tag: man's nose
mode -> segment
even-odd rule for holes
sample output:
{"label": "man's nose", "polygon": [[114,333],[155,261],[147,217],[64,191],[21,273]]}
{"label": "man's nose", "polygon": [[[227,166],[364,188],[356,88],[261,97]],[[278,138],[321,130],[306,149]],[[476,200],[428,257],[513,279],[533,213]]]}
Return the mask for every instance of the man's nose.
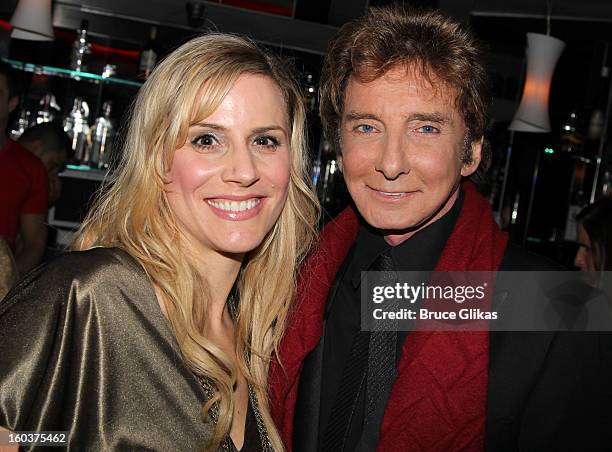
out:
{"label": "man's nose", "polygon": [[222,178],[226,182],[233,182],[243,186],[248,186],[252,185],[260,179],[256,158],[246,145],[239,145],[233,147],[229,153],[226,165],[224,169]]}
{"label": "man's nose", "polygon": [[396,180],[401,174],[406,174],[410,171],[408,143],[401,134],[395,134],[387,137],[383,144],[375,165],[376,170],[384,175],[387,180]]}

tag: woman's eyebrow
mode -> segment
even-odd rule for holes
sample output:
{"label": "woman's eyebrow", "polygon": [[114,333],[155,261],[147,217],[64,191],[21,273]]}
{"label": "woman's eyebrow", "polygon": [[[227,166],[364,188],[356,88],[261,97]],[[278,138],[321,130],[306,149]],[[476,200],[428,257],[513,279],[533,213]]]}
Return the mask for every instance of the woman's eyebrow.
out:
{"label": "woman's eyebrow", "polygon": [[253,133],[258,134],[264,133],[272,131],[279,131],[285,134],[287,134],[286,130],[282,127],[278,125],[271,125],[269,126],[264,126],[253,129]]}
{"label": "woman's eyebrow", "polygon": [[228,130],[228,128],[224,126],[218,124],[212,123],[203,122],[199,122],[197,123],[191,124],[190,127],[194,127],[209,128],[215,130],[224,131]]}

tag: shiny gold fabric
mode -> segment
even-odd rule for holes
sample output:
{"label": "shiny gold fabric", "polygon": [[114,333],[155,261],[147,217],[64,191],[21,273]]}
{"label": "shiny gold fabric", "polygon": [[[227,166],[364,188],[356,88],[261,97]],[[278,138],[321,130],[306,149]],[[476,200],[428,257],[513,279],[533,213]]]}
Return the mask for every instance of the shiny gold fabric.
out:
{"label": "shiny gold fabric", "polygon": [[211,434],[213,425],[203,423],[200,412],[205,396],[200,384],[184,363],[169,324],[158,305],[152,285],[141,267],[126,253],[118,249],[97,248],[84,252],[68,253],[50,264],[33,272],[0,303],[0,425],[19,431],[69,431],[69,450],[127,450],[185,451],[202,450]]}

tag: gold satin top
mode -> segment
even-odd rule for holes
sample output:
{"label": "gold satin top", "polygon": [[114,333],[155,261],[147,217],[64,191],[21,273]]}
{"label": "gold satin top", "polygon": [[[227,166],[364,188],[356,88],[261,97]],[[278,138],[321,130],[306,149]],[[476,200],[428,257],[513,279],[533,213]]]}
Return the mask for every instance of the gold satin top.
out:
{"label": "gold satin top", "polygon": [[206,397],[200,383],[185,364],[169,323],[162,313],[150,281],[141,266],[121,249],[96,248],[88,251],[68,253],[29,274],[0,304],[0,424],[14,431],[69,431],[68,450],[121,450],[184,451],[203,450],[212,433],[213,425],[202,420],[201,409]]}

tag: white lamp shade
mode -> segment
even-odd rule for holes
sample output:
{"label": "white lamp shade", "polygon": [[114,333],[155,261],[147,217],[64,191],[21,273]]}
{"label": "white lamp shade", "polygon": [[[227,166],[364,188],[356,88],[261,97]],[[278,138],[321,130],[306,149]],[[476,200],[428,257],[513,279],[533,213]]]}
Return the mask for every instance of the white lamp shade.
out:
{"label": "white lamp shade", "polygon": [[526,51],[527,65],[527,73],[520,105],[508,130],[526,132],[545,133],[550,131],[550,123],[548,107],[551,80],[558,60],[565,46],[564,42],[556,38],[546,35],[534,33],[527,33],[527,47]]}
{"label": "white lamp shade", "polygon": [[13,27],[11,37],[17,39],[40,41],[50,41],[54,39],[54,35],[51,18],[51,0],[20,0],[10,21]]}

